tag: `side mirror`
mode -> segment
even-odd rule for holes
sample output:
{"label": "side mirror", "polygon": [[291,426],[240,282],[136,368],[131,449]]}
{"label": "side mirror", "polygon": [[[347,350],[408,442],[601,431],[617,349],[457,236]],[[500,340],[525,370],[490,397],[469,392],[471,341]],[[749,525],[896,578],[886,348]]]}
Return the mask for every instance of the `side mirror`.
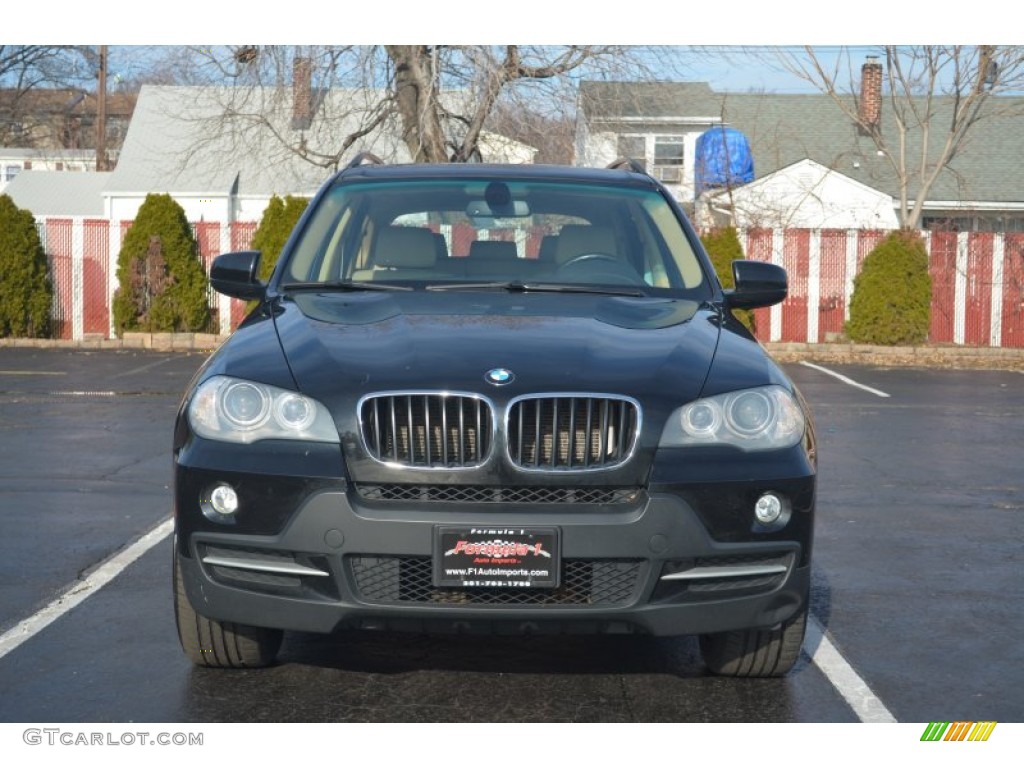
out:
{"label": "side mirror", "polygon": [[765,262],[746,260],[737,260],[732,263],[735,286],[732,290],[725,291],[725,297],[728,307],[736,309],[749,309],[772,306],[783,301],[788,293],[788,277],[785,269],[777,265]]}
{"label": "side mirror", "polygon": [[258,270],[261,252],[249,250],[222,254],[214,258],[210,274],[211,284],[216,291],[230,297],[244,300],[263,299],[267,285],[258,279]]}

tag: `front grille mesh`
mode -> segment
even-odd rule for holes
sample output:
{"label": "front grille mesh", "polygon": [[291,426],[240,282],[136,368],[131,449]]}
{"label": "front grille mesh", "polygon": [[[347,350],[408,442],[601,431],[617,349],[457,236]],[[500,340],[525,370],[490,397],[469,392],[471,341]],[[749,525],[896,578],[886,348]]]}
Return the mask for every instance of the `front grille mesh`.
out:
{"label": "front grille mesh", "polygon": [[560,587],[551,589],[479,589],[437,588],[432,583],[432,562],[430,557],[388,557],[354,556],[349,559],[360,597],[370,602],[387,603],[412,603],[432,605],[516,605],[529,606],[558,605],[612,605],[629,603],[635,593],[642,567],[642,560],[564,560]]}
{"label": "front grille mesh", "polygon": [[625,462],[633,450],[638,428],[639,416],[637,406],[631,400],[609,397],[573,396],[525,398],[515,401],[510,408],[507,421],[508,449],[511,461],[522,468],[551,471],[572,471],[609,468]]}
{"label": "front grille mesh", "polygon": [[492,413],[488,402],[476,397],[435,393],[382,395],[366,399],[361,406],[360,417],[364,442],[371,456],[380,461],[421,468],[456,468],[480,465],[490,453],[493,438]]}
{"label": "front grille mesh", "polygon": [[519,486],[505,487],[470,485],[446,485],[358,484],[356,488],[361,497],[369,501],[434,502],[460,503],[565,504],[619,504],[635,502],[643,492],[639,488],[534,486]]}

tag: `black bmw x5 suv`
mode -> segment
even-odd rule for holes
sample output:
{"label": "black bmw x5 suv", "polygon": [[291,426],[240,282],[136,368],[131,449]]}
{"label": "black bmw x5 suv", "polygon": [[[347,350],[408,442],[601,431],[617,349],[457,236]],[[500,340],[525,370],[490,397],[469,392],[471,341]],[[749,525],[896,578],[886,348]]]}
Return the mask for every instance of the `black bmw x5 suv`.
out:
{"label": "black bmw x5 suv", "polygon": [[268,283],[257,278],[260,253],[249,251],[219,255],[210,274],[218,292],[259,304],[198,372],[181,403],[174,434],[175,487],[174,596],[180,644],[197,665],[257,667],[274,661],[284,631],[325,632],[346,628],[447,632],[555,632],[697,634],[706,665],[715,673],[739,676],[782,676],[799,657],[808,608],[816,465],[812,420],[800,393],[731,311],[778,304],[787,294],[786,274],[774,264],[735,261],[735,289],[723,290],[694,231],[669,191],[631,162],[600,169],[521,165],[386,165],[361,156],[323,185],[293,232]]}

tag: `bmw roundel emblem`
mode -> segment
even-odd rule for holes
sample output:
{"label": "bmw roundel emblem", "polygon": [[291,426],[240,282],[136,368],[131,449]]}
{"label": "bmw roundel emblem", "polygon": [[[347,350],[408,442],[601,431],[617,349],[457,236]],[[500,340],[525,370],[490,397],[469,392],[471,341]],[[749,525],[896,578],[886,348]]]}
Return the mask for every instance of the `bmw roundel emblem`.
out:
{"label": "bmw roundel emblem", "polygon": [[504,385],[513,381],[515,377],[511,371],[505,368],[496,368],[488,371],[484,377],[487,382],[496,386]]}

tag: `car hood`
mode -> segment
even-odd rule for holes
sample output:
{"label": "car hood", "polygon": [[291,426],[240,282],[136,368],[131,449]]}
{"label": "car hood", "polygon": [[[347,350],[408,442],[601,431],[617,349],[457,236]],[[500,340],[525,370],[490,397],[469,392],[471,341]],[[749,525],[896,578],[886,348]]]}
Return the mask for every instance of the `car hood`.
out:
{"label": "car hood", "polygon": [[[687,300],[564,294],[511,294],[500,292],[416,292],[402,293],[306,293],[281,301],[275,320],[284,353],[300,390],[324,402],[332,411],[344,401],[373,392],[412,390],[472,392],[503,399],[530,393],[580,392],[629,395],[651,406],[662,400],[677,405],[698,396],[711,365],[719,333],[716,313]],[[498,367],[510,370],[515,379],[499,388],[485,381],[485,373]]]}

